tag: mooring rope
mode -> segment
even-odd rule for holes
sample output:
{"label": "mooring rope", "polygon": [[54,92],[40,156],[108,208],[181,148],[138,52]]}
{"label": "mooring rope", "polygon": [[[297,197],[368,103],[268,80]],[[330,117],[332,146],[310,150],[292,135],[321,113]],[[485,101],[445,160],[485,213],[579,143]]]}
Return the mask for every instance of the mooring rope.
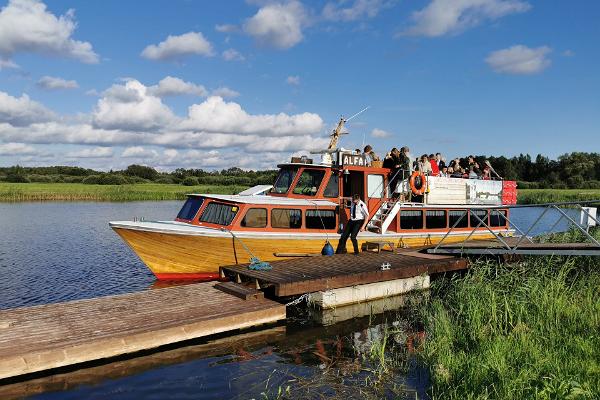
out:
{"label": "mooring rope", "polygon": [[290,302],[285,304],[287,308],[287,306],[297,305],[304,301],[305,299],[309,304],[310,297],[310,293],[305,293],[296,299]]}

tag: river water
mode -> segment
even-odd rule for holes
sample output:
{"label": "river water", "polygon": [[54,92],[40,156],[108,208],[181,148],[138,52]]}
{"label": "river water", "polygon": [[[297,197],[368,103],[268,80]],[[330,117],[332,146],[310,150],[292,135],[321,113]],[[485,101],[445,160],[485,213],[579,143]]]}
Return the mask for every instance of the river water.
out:
{"label": "river water", "polygon": [[[216,338],[208,343],[200,341],[189,346],[140,358],[63,374],[29,383],[0,386],[0,397],[14,396],[47,399],[64,399],[215,398],[251,398],[276,397],[279,388],[313,382],[317,392],[323,394],[341,394],[368,376],[358,365],[374,342],[380,339],[390,323],[389,316],[356,318],[323,327],[313,320],[328,317],[310,315],[299,312],[284,325],[231,337]],[[0,204],[0,309],[36,305],[153,289],[158,286],[153,276],[135,255],[108,226],[109,220],[129,220],[136,216],[148,219],[173,219],[182,204],[178,201],[120,203],[62,202]],[[396,374],[396,380],[381,395],[398,396],[389,390],[393,387],[403,387],[402,391],[408,398],[426,398],[428,379],[426,369],[411,361],[403,374]],[[526,229],[542,212],[537,208],[514,209],[511,218],[521,229]],[[533,235],[548,231],[558,217],[558,212],[549,212]],[[564,221],[553,229],[559,231],[567,229],[568,223]],[[402,317],[394,313],[395,324],[402,323]],[[351,391],[342,397],[350,398],[359,394]],[[395,304],[382,305],[387,309],[394,308]]]}

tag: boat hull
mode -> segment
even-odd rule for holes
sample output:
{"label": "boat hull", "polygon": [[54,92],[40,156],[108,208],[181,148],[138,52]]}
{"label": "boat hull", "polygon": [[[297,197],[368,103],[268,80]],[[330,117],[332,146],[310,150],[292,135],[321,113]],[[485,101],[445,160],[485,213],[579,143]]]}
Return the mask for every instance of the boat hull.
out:
{"label": "boat hull", "polygon": [[[242,237],[241,241],[219,233],[214,236],[179,234],[114,227],[115,232],[127,243],[159,280],[178,280],[182,279],[209,280],[219,279],[219,266],[231,265],[249,262],[250,256],[240,241],[257,257],[262,261],[271,261],[285,259],[285,257],[277,257],[273,253],[320,253],[327,236],[301,237],[295,238],[291,235]],[[368,241],[390,241],[398,245],[413,247],[434,244],[443,238],[443,234],[433,235],[426,233],[420,235],[401,235],[403,234],[381,236],[359,235],[359,247]],[[462,241],[468,236],[468,232],[450,235],[443,241],[447,243]],[[482,232],[475,235],[471,235],[471,239],[488,239],[493,236],[489,233]],[[337,234],[335,238],[328,238],[334,249],[338,242]],[[350,250],[353,246],[348,240],[347,246]]]}

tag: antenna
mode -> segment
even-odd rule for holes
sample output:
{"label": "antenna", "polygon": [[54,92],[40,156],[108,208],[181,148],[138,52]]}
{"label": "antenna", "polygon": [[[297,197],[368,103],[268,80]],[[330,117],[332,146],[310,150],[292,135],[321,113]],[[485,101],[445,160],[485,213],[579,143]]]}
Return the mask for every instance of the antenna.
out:
{"label": "antenna", "polygon": [[362,110],[350,117],[346,119],[345,118],[345,122],[347,122],[352,119],[359,115],[371,107],[369,106],[366,107]]}

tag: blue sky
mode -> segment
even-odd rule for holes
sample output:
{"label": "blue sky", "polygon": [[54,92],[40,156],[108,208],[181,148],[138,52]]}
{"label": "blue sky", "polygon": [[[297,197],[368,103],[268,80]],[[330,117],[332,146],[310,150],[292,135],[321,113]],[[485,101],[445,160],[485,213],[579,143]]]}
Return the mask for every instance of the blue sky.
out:
{"label": "blue sky", "polygon": [[449,158],[473,153],[494,155],[543,154],[555,157],[569,151],[600,151],[600,48],[600,3],[585,1],[459,0],[395,1],[391,0],[202,2],[198,1],[58,1],[15,0],[0,2],[0,165],[76,165],[101,169],[120,168],[138,162],[166,170],[177,168],[267,168],[298,154],[326,147],[328,134],[341,115],[348,116],[367,106],[372,107],[348,124],[349,135],[342,138],[341,147],[354,148],[367,141],[382,155],[393,146],[409,145],[414,154],[441,152]]}

